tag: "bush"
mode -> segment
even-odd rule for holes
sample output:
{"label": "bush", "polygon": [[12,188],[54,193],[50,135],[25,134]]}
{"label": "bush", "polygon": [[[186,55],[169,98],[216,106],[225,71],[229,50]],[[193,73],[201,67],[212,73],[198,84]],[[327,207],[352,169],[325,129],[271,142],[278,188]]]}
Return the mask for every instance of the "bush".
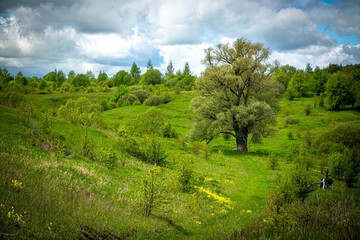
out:
{"label": "bush", "polygon": [[312,188],[308,187],[313,181],[311,180],[309,171],[306,171],[306,169],[300,166],[297,166],[290,170],[290,171],[284,178],[280,180],[274,188],[270,191],[269,200],[269,204],[279,210],[280,206],[284,206],[298,200],[304,201],[312,190]]}
{"label": "bush", "polygon": [[165,151],[162,147],[161,143],[154,137],[153,136],[150,140],[150,141],[145,143],[145,146],[142,152],[142,156],[145,157],[146,162],[156,165],[163,166],[166,164],[165,160],[167,157],[167,155]]}
{"label": "bush", "polygon": [[305,110],[304,108],[305,112],[305,113],[307,116],[310,115],[312,109],[310,104],[308,103],[306,104],[305,105]]}
{"label": "bush", "polygon": [[286,99],[290,100],[291,101],[296,97],[296,93],[292,88],[288,88],[285,93],[284,95]]}
{"label": "bush", "polygon": [[299,123],[301,121],[299,119],[291,118],[293,117],[289,116],[288,117],[287,116],[285,120],[287,125],[288,124],[294,125]]}
{"label": "bush", "polygon": [[162,136],[166,138],[176,138],[174,139],[178,138],[178,135],[176,131],[173,126],[172,126],[170,122],[165,123],[162,127]]}
{"label": "bush", "polygon": [[194,174],[193,168],[189,162],[184,161],[179,168],[178,177],[178,181],[180,189],[184,192],[188,192],[193,188]]}
{"label": "bush", "polygon": [[161,104],[162,104],[162,98],[154,95],[152,95],[146,99],[143,104],[143,105],[148,106],[157,106]]}
{"label": "bush", "polygon": [[271,170],[275,170],[278,167],[279,157],[275,155],[271,154],[270,154],[268,158],[268,165]]}
{"label": "bush", "polygon": [[120,85],[117,89],[117,90],[113,95],[111,98],[111,101],[115,103],[117,103],[120,98],[125,95],[129,93],[129,91],[128,87],[124,85]]}
{"label": "bush", "polygon": [[149,108],[146,112],[142,113],[138,116],[136,120],[134,120],[130,126],[131,130],[139,135],[145,135],[158,134],[161,130],[165,122],[165,119],[161,113],[154,108]]}
{"label": "bush", "polygon": [[76,100],[68,99],[65,105],[61,106],[58,112],[58,115],[74,124],[77,124],[87,126],[97,125],[98,127],[102,122],[102,118],[101,114],[102,106],[96,103],[92,103],[88,98],[82,97]]}
{"label": "bush", "polygon": [[8,92],[4,94],[0,94],[0,101],[1,105],[3,105],[7,107],[14,108],[18,107],[25,102],[25,96],[22,94],[15,92]]}
{"label": "bush", "polygon": [[326,104],[328,109],[333,110],[339,110],[349,105],[354,105],[356,101],[356,98],[351,90],[351,80],[349,75],[341,72],[339,72],[331,75],[326,84],[325,97],[326,95]]}
{"label": "bush", "polygon": [[135,95],[139,100],[141,104],[143,104],[145,100],[149,97],[150,94],[146,91],[139,89],[137,90],[131,91],[131,93]]}
{"label": "bush", "polygon": [[162,97],[162,103],[165,104],[169,103],[172,99],[171,95],[169,93],[165,93]]}
{"label": "bush", "polygon": [[160,167],[155,167],[149,170],[142,173],[141,182],[141,191],[138,192],[138,197],[137,202],[140,211],[143,216],[149,217],[155,211],[161,211],[162,206],[166,203],[165,187],[161,184],[163,183],[163,178],[162,173]]}
{"label": "bush", "polygon": [[124,128],[119,128],[118,132],[120,136],[119,143],[127,152],[145,162],[156,165],[162,166],[166,165],[166,161],[167,155],[161,144],[154,136],[150,137],[146,135],[139,137],[132,136],[129,131]]}
{"label": "bush", "polygon": [[352,149],[353,148],[359,148],[360,142],[360,126],[355,125],[350,123],[338,125],[330,128],[324,132],[316,137],[312,145],[313,151],[320,154],[323,153],[342,152],[346,148]]}
{"label": "bush", "polygon": [[288,135],[288,139],[290,140],[294,140],[294,137],[292,132],[289,132]]}
{"label": "bush", "polygon": [[[117,101],[118,106],[128,106],[133,105],[134,102],[139,101],[138,97],[136,95],[129,93],[124,95],[118,100],[118,103]],[[125,103],[126,101],[126,105]]]}
{"label": "bush", "polygon": [[96,152],[96,159],[99,163],[112,170],[115,169],[117,161],[117,157],[115,152],[110,147],[104,148],[105,147],[100,147]]}
{"label": "bush", "polygon": [[344,157],[343,154],[342,154],[338,152],[334,152],[336,153],[332,153],[329,157],[329,165],[330,175],[334,176],[336,179],[340,179],[341,176],[343,176],[344,170],[344,160],[343,162]]}
{"label": "bush", "polygon": [[105,111],[112,109],[111,108],[109,105],[107,100],[101,100],[100,103],[101,107],[102,105],[102,110]]}
{"label": "bush", "polygon": [[307,148],[310,148],[312,144],[313,140],[313,134],[308,130],[307,130],[304,135],[303,137],[303,141],[305,142]]}

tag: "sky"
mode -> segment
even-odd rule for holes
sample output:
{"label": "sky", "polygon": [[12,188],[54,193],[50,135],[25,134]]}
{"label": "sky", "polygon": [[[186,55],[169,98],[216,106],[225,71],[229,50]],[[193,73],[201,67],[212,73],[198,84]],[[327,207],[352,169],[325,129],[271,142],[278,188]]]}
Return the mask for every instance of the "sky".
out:
{"label": "sky", "polygon": [[282,66],[288,64],[304,70],[306,63],[322,68],[331,64],[360,64],[360,0],[221,0],[76,0],[0,0],[0,66],[8,68],[14,76],[21,70],[24,75],[41,77],[50,71],[61,70],[67,74],[71,69],[80,74],[90,70],[97,76],[99,71],[104,71],[110,76],[121,70],[129,71],[134,61],[141,68],[142,72],[146,71],[146,64],[150,58],[155,68],[163,72],[171,61],[175,69],[183,70],[186,60],[193,74],[199,76],[205,69],[201,62],[204,56],[204,49],[222,43],[232,43],[235,39],[243,37],[253,42],[259,42],[272,51],[270,61],[278,60]]}

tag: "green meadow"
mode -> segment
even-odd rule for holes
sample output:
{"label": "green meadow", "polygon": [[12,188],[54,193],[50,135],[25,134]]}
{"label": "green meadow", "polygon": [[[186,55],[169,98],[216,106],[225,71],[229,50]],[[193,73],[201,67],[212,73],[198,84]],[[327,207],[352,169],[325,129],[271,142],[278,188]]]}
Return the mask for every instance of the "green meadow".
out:
{"label": "green meadow", "polygon": [[[112,92],[83,94],[71,93],[61,94],[29,95],[26,100],[37,108],[38,113],[33,118],[26,108],[0,106],[0,213],[0,239],[249,239],[262,237],[267,238],[306,238],[321,239],[330,236],[326,225],[320,225],[318,230],[304,231],[302,236],[296,224],[290,226],[294,235],[281,233],[281,224],[276,222],[279,232],[258,230],[268,226],[262,223],[271,219],[267,214],[271,190],[291,171],[295,164],[288,156],[290,149],[299,149],[309,137],[314,139],[326,131],[340,124],[350,123],[355,126],[360,126],[360,113],[354,110],[330,111],[314,106],[314,98],[296,98],[292,101],[282,99],[276,117],[277,121],[274,133],[259,144],[249,143],[249,152],[236,152],[235,139],[218,136],[209,144],[189,140],[185,137],[192,127],[195,117],[188,105],[197,93],[193,91],[184,91],[178,94],[171,93],[172,100],[168,103],[154,107],[173,127],[178,134],[178,138],[166,138],[159,135],[154,137],[165,153],[165,163],[159,166],[146,162],[120,145],[118,129],[136,119],[151,108],[147,106],[124,106],[101,112],[103,127],[87,127],[73,124],[57,116],[58,109],[70,99],[86,98],[98,101],[110,99]],[[326,202],[335,215],[339,212],[358,214],[360,192],[358,186],[347,188],[342,180],[334,180],[332,186],[335,191],[319,189],[318,184],[313,186],[306,200],[292,207],[308,209],[307,217],[309,226],[318,218],[311,214],[321,202]],[[110,165],[83,155],[84,135],[93,149],[111,149],[114,158]],[[141,197],[145,190],[143,181],[154,175],[155,199],[150,216],[144,215]],[[319,155],[311,155],[312,163],[308,170],[311,181],[317,182],[324,177],[327,162],[323,164]],[[359,232],[359,214],[338,221],[354,221],[344,238],[351,239]],[[60,147],[53,147],[54,142],[45,133],[40,142],[35,140],[43,128],[62,143]],[[42,127],[40,111],[48,114],[47,127]],[[341,235],[348,229],[341,226],[335,230]],[[310,114],[305,114],[306,103],[312,106]],[[189,180],[186,186],[181,179]],[[336,208],[336,204],[343,206],[340,210]],[[277,162],[271,168],[271,161]],[[282,215],[281,221],[287,216]]]}

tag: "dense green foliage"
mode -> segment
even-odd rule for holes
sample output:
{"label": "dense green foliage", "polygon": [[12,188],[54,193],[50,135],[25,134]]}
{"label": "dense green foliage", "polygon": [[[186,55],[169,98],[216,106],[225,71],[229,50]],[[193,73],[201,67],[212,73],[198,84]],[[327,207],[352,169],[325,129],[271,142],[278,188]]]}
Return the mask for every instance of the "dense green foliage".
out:
{"label": "dense green foliage", "polygon": [[[218,122],[198,121],[189,105],[203,105],[198,96],[204,89],[192,89],[194,83],[209,87],[219,99],[203,107],[227,105],[226,94],[204,80],[222,76],[207,70],[199,80],[191,74],[190,67],[185,65],[183,72],[169,68],[166,77],[161,74],[161,84],[142,84],[140,70],[134,62],[132,72],[120,71],[117,77],[101,72],[96,80],[91,70],[82,75],[71,71],[67,77],[60,71],[55,70],[41,78],[24,76],[20,73],[12,77],[5,67],[0,69],[0,239],[239,239],[356,239],[360,234],[360,208],[359,204],[360,154],[359,76],[359,65],[347,66],[330,65],[326,68],[312,70],[310,65],[303,71],[290,66],[281,66],[274,73],[262,78],[256,74],[256,80],[263,80],[261,87],[250,88],[249,106],[232,108],[247,124],[259,120],[262,125],[253,128],[248,153],[234,151],[235,140],[213,135],[220,125],[226,126],[226,113],[217,113]],[[189,139],[193,125],[202,123],[200,137],[213,140],[205,144]],[[259,143],[263,125],[262,118],[270,119],[275,131]],[[218,64],[228,85],[235,81],[230,69]],[[325,175],[328,169],[331,188],[319,189],[318,183]],[[287,97],[290,91],[294,95],[291,99]],[[131,76],[131,81],[126,80],[123,76]],[[230,104],[237,99],[230,96]]]}
{"label": "dense green foliage", "polygon": [[192,101],[192,107],[197,116],[197,120],[190,135],[192,139],[210,141],[219,134],[228,134],[234,137],[236,141],[237,150],[247,152],[248,135],[251,135],[253,141],[259,142],[263,136],[267,136],[271,131],[269,126],[275,124],[275,111],[273,108],[278,96],[274,94],[265,95],[264,93],[273,88],[273,83],[266,73],[270,69],[266,62],[269,56],[269,51],[260,44],[254,44],[247,40],[243,39],[237,39],[231,48],[228,44],[219,44],[215,50],[210,48],[206,52],[204,62],[207,68],[203,76],[196,81],[196,88],[200,95]]}

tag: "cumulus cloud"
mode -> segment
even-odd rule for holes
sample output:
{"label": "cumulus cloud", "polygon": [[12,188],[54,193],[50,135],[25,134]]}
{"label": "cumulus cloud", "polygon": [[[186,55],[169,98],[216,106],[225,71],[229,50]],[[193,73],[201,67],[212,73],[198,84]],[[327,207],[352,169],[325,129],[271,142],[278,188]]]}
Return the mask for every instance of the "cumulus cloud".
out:
{"label": "cumulus cloud", "polygon": [[272,55],[271,59],[275,60],[275,59],[279,60],[282,65],[288,64],[300,69],[305,69],[306,63],[310,63],[313,67],[318,66],[322,68],[327,67],[330,63],[335,64],[341,64],[345,65],[352,64],[359,64],[360,60],[360,44],[355,46],[345,45],[340,45],[331,47],[326,50],[324,48],[320,51],[315,51],[316,53],[313,52],[311,47],[308,49],[303,49],[302,51],[284,52],[279,52],[275,51]]}
{"label": "cumulus cloud", "polygon": [[360,1],[351,1],[347,0],[342,2],[336,0],[334,5],[322,5],[309,10],[309,13],[314,20],[319,23],[323,24],[327,26],[335,33],[341,36],[355,34],[359,40],[360,38]]}
{"label": "cumulus cloud", "polygon": [[187,60],[193,72],[198,75],[203,69],[201,63],[204,48],[226,40],[244,37],[252,41],[264,43],[265,47],[272,49],[274,56],[295,66],[299,66],[309,62],[325,64],[325,61],[342,62],[359,62],[359,47],[341,45],[318,29],[318,24],[323,24],[338,34],[360,36],[360,3],[354,0],[334,1],[334,4],[326,4],[320,1],[302,0],[281,0],[277,1],[265,0],[216,0],[185,0],[181,1],[159,0],[136,0],[132,1],[122,0],[117,1],[109,0],[98,1],[94,0],[17,0],[17,1],[0,1],[0,65],[31,69],[43,74],[50,70],[63,68],[68,70],[85,71],[89,69],[116,72],[122,68],[128,70],[134,60],[141,67],[146,66],[146,62],[151,59],[155,67],[164,71],[171,59],[176,69],[182,69]]}

